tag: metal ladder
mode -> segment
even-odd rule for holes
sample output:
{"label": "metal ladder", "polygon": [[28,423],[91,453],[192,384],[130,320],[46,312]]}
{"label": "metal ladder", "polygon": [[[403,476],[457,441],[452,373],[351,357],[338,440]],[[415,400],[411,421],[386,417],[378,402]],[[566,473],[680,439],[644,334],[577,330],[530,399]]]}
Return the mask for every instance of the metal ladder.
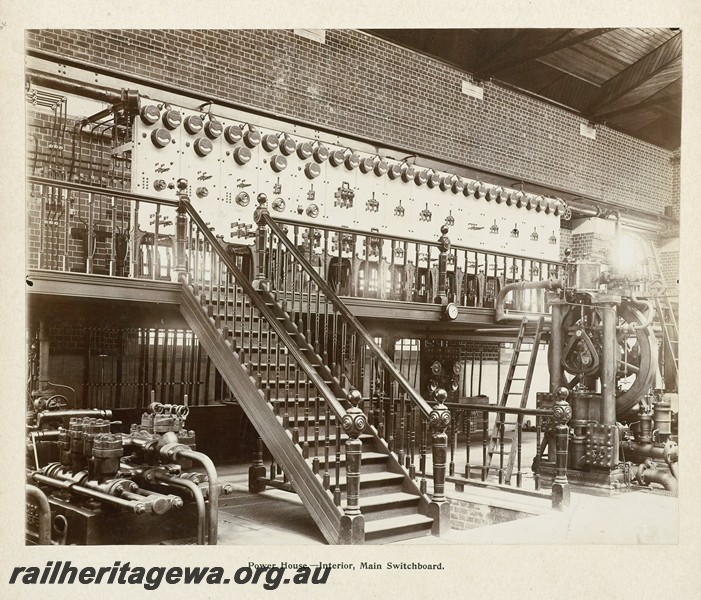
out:
{"label": "metal ladder", "polygon": [[[523,347],[525,339],[532,336],[526,334],[528,320],[525,316],[521,322],[503,389],[498,406],[507,407],[510,398],[514,396],[520,396],[519,408],[525,408],[527,404],[532,378],[539,349],[544,320],[542,315],[536,323],[530,347]],[[517,451],[517,443],[512,439],[504,438],[505,421],[506,413],[497,413],[495,422],[491,432],[487,450],[487,461],[485,465],[487,475],[498,445],[502,448],[505,442],[510,442],[510,447],[506,467],[504,467],[504,452],[500,453],[499,476],[499,483],[510,483]],[[523,388],[516,391],[512,390],[512,384],[517,381],[523,382]],[[522,376],[516,377],[516,369],[526,366],[526,371]],[[518,415],[517,429],[522,425],[523,415]],[[520,472],[516,475],[520,479]],[[526,360],[524,355],[529,355]]]}
{"label": "metal ladder", "polygon": [[676,317],[669,297],[666,293],[666,284],[660,265],[660,261],[658,253],[653,242],[645,238],[640,237],[647,249],[647,260],[650,283],[657,281],[662,285],[661,293],[655,294],[650,290],[654,302],[658,320],[662,329],[663,341],[663,364],[667,363],[666,357],[671,357],[675,381],[678,381],[678,358],[679,332]]}

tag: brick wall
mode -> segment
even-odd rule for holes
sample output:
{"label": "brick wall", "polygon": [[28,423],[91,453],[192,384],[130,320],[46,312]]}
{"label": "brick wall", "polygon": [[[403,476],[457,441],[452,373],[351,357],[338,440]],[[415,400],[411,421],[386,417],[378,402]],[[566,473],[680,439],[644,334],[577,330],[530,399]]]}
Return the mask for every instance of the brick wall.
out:
{"label": "brick wall", "polygon": [[476,502],[460,499],[453,497],[449,497],[448,500],[450,504],[450,521],[451,529],[458,530],[463,530],[513,521],[514,520],[534,516],[533,513],[526,512],[515,509],[482,502]]}
{"label": "brick wall", "polygon": [[678,220],[680,216],[680,168],[681,156],[679,148],[678,150],[674,151],[670,158],[670,162],[672,174],[672,186],[671,203],[673,216]]}
{"label": "brick wall", "polygon": [[585,121],[569,112],[486,82],[483,102],[461,94],[461,81],[470,77],[463,71],[357,31],[327,30],[326,45],[311,41],[286,30],[45,30],[27,32],[27,46],[54,52],[125,73],[171,84],[180,88],[224,97],[236,102],[416,151],[428,155],[547,184],[624,206],[660,213],[673,199],[673,166],[667,151],[603,127],[599,128],[596,141],[579,136],[579,124]]}

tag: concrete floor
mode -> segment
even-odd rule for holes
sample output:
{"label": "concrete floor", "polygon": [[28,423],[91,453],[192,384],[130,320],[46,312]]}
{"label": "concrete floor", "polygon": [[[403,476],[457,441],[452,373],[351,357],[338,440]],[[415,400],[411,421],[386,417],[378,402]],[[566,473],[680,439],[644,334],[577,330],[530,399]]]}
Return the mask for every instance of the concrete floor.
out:
{"label": "concrete floor", "polygon": [[[676,498],[644,490],[625,492],[609,497],[573,491],[570,507],[562,511],[552,511],[548,500],[496,490],[466,486],[465,492],[454,492],[452,483],[447,485],[448,496],[476,502],[497,502],[501,505],[530,512],[533,516],[509,522],[462,531],[452,530],[443,538],[425,537],[399,543],[406,544],[676,544],[678,540],[678,503]],[[324,545],[325,541],[296,494],[273,489],[254,495],[248,492],[248,465],[225,465],[218,468],[222,480],[232,484],[235,493],[221,498],[219,526],[219,545]]]}

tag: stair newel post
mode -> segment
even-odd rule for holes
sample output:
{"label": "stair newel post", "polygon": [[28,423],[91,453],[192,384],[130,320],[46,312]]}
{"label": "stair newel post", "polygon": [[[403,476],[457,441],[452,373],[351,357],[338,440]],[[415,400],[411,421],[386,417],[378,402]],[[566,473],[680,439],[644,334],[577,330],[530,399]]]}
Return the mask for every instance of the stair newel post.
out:
{"label": "stair newel post", "polygon": [[266,477],[266,468],[263,459],[263,440],[259,436],[256,440],[256,445],[252,463],[249,469],[249,492],[256,493],[264,491],[266,487],[265,483],[261,481]]}
{"label": "stair newel post", "polygon": [[187,283],[188,276],[186,262],[186,248],[187,226],[186,204],[185,203],[188,199],[186,192],[180,188],[180,182],[178,182],[178,203],[176,221],[176,260],[175,269],[177,281]]}
{"label": "stair newel post", "polygon": [[451,415],[444,403],[447,398],[447,392],[439,387],[434,393],[434,397],[437,403],[429,415],[429,424],[433,430],[432,449],[433,473],[433,492],[427,514],[434,519],[432,531],[433,535],[441,535],[447,533],[450,527],[450,505],[445,495],[448,438],[446,431],[451,421]]}
{"label": "stair newel post", "polygon": [[572,409],[566,399],[570,391],[564,387],[560,387],[557,391],[558,398],[553,407],[553,417],[556,423],[555,427],[556,471],[552,489],[552,507],[560,510],[568,506],[570,502],[570,486],[567,475],[568,446],[569,428],[567,424],[572,415]]}
{"label": "stair newel post", "polygon": [[267,204],[267,196],[261,192],[257,197],[258,205],[254,212],[254,220],[258,227],[256,237],[256,251],[255,255],[256,259],[255,272],[254,278],[252,282],[254,289],[261,291],[265,291],[270,289],[269,280],[265,272],[266,264],[266,251],[267,229],[264,217],[269,215]]}
{"label": "stair newel post", "polygon": [[348,399],[351,405],[342,418],[341,422],[343,429],[349,438],[346,442],[346,505],[341,521],[340,542],[346,544],[364,544],[365,532],[364,527],[365,521],[360,509],[359,501],[362,442],[359,437],[367,425],[367,417],[358,405],[362,399],[362,395],[358,389],[351,388],[348,395]]}
{"label": "stair newel post", "polygon": [[438,258],[438,275],[437,294],[434,299],[434,303],[444,305],[448,304],[447,285],[447,270],[448,256],[450,252],[451,244],[450,240],[447,236],[449,229],[448,225],[444,225],[440,228],[441,234],[438,240],[439,257]]}

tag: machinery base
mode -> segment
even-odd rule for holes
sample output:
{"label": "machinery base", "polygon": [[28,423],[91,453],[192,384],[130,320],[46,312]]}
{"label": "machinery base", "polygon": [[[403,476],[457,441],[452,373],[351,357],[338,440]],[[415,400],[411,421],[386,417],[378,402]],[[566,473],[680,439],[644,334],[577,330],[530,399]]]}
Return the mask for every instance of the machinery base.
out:
{"label": "machinery base", "polygon": [[[607,495],[614,495],[628,490],[631,487],[625,483],[625,474],[622,468],[616,468],[609,471],[605,470],[597,470],[587,471],[568,469],[567,475],[570,485],[575,489],[582,491],[587,491],[596,492]],[[540,468],[540,487],[547,489],[551,487],[555,478],[555,464],[541,463]]]}
{"label": "machinery base", "polygon": [[[197,511],[194,503],[186,503],[181,509],[173,509],[162,515],[144,513],[139,515],[127,511],[109,508],[91,507],[89,502],[79,504],[68,502],[54,496],[48,496],[53,525],[58,514],[66,518],[67,524],[66,545],[106,545],[129,544],[136,545],[157,544],[165,541],[177,539],[195,538],[197,534]],[[29,545],[35,542],[36,523],[27,523]],[[55,531],[51,537],[56,538]]]}

